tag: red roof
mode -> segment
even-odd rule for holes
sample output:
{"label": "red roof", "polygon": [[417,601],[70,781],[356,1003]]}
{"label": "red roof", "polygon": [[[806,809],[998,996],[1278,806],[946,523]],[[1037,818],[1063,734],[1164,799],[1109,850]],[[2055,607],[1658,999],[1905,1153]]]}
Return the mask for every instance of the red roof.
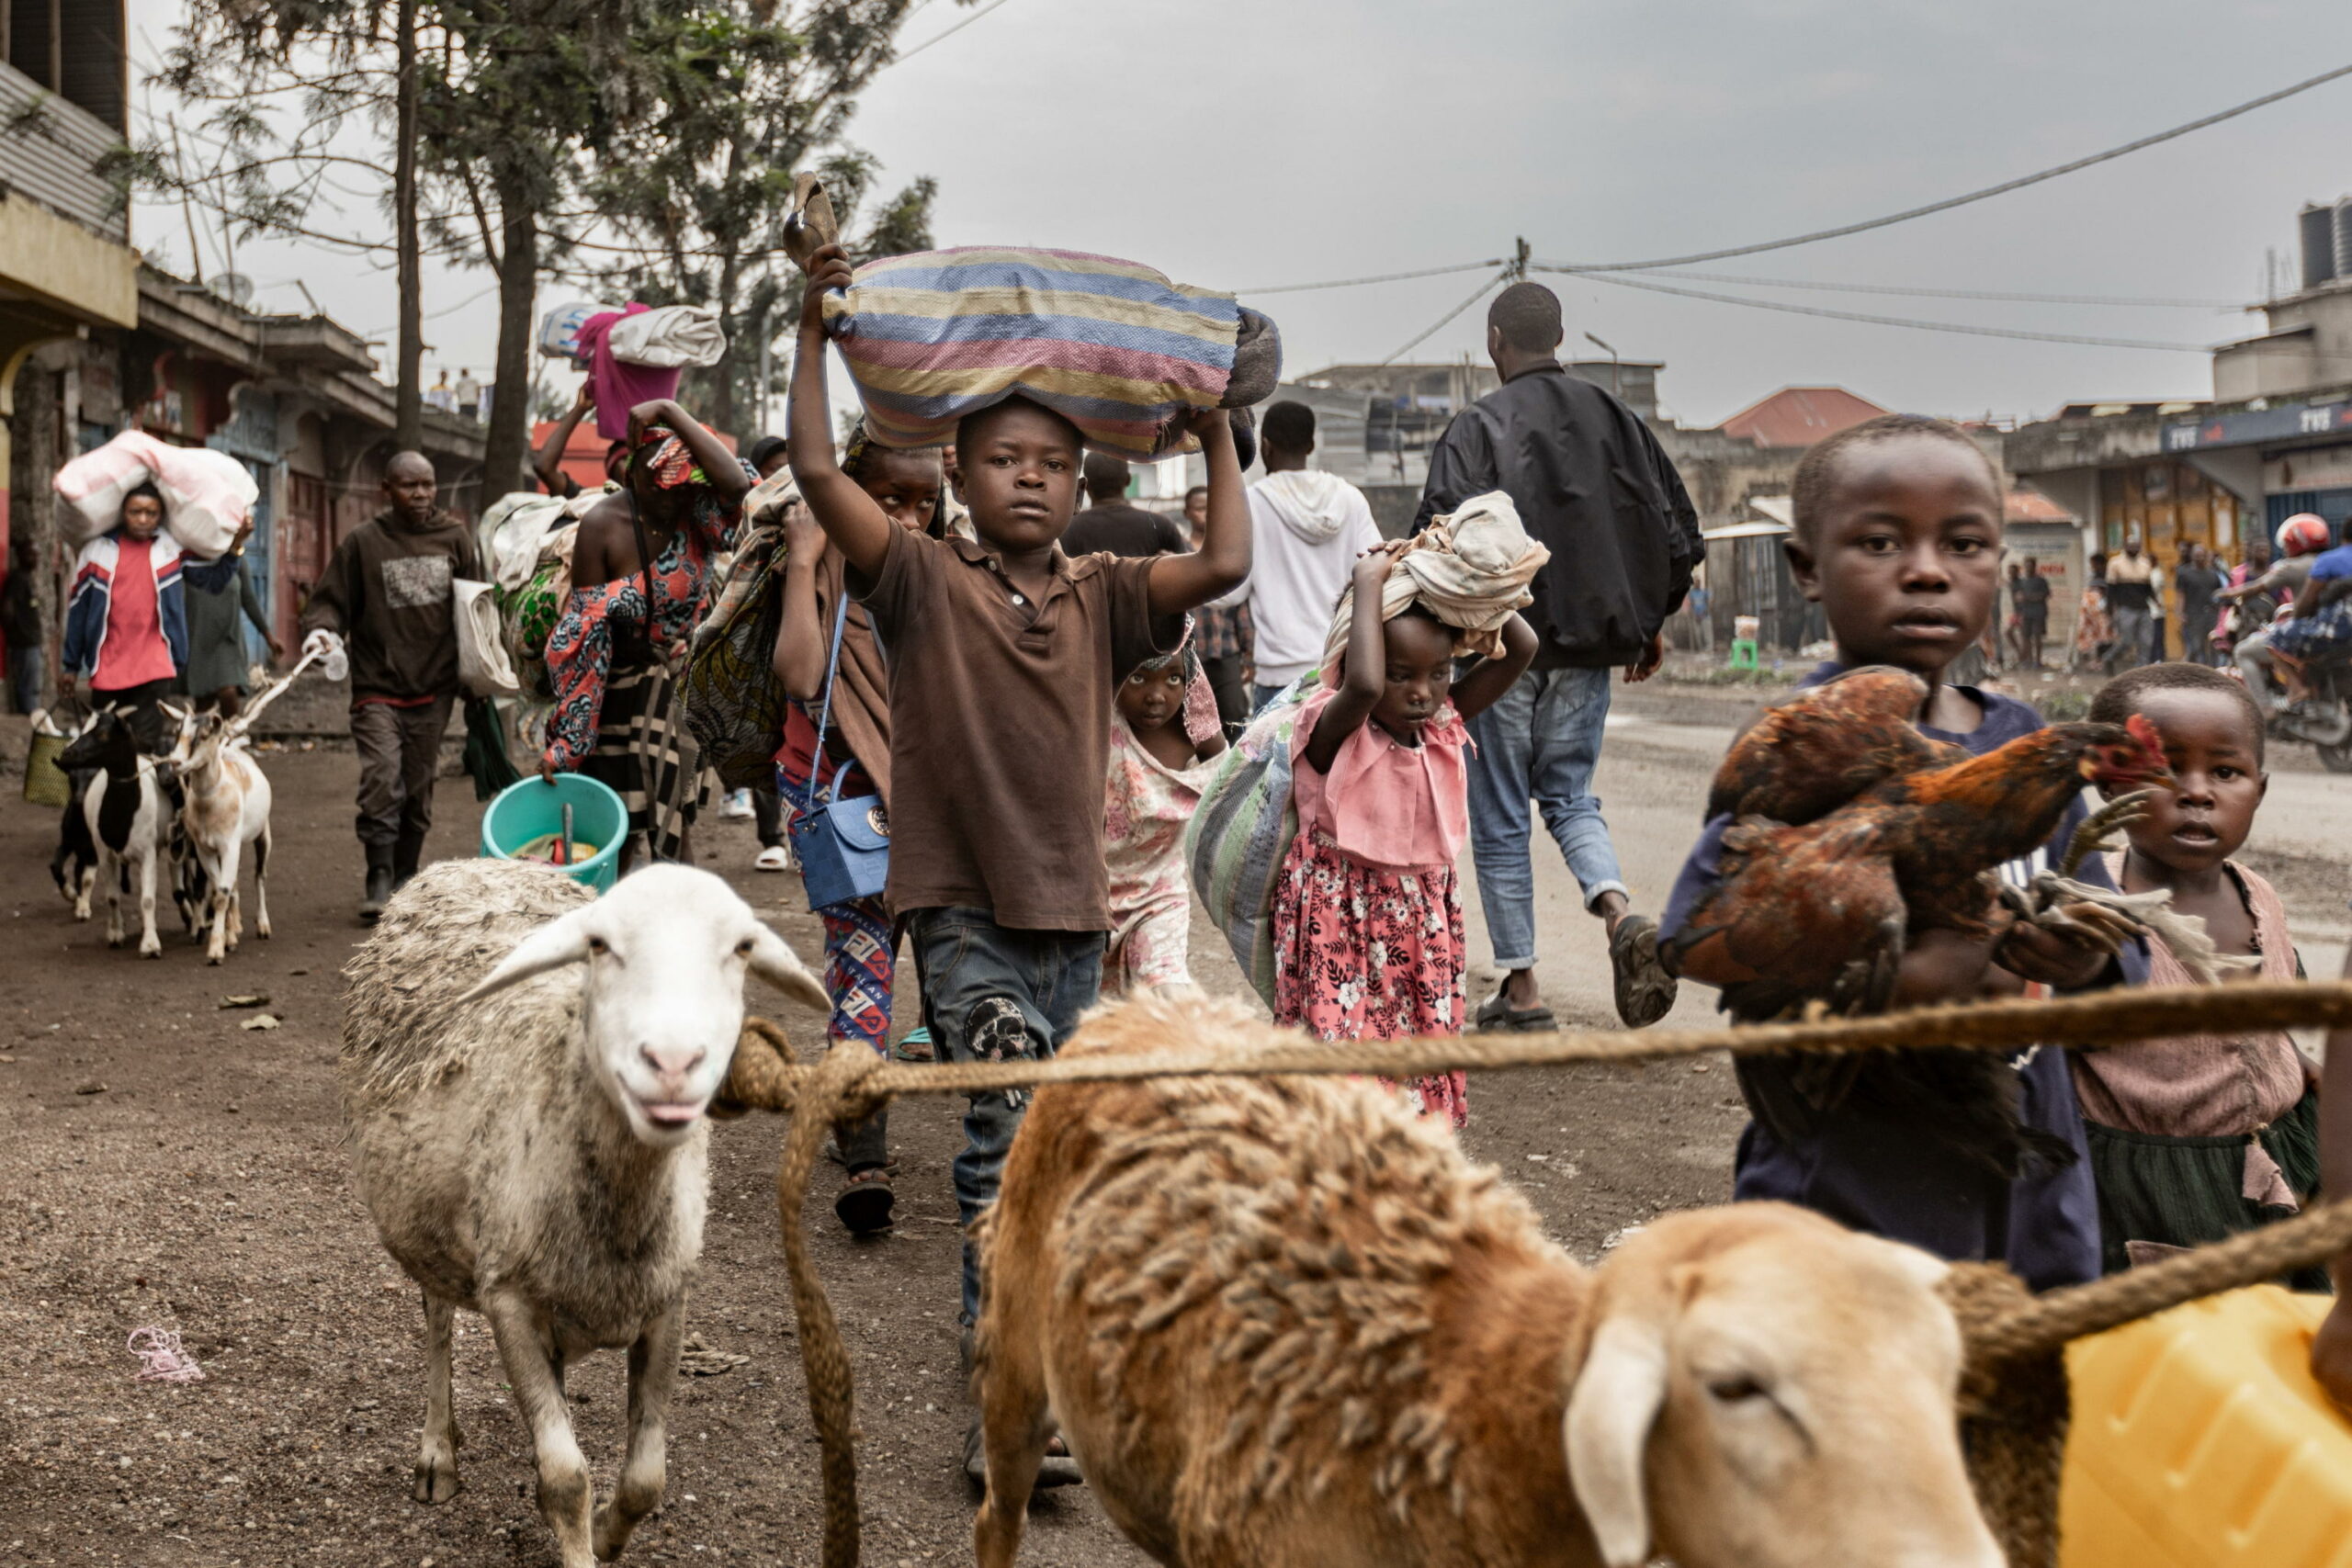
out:
{"label": "red roof", "polygon": [[1721,428],[1726,435],[1749,438],[1763,446],[1791,447],[1809,446],[1833,434],[1891,412],[1839,387],[1785,387],[1724,421]]}
{"label": "red roof", "polygon": [[2071,523],[2075,521],[2073,514],[2041,492],[2020,486],[2010,491],[2006,498],[2005,519],[2006,523]]}

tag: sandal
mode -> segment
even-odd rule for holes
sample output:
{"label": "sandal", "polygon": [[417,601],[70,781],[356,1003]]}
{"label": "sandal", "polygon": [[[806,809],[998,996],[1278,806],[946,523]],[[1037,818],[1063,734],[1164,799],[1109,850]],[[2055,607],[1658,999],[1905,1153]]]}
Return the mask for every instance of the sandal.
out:
{"label": "sandal", "polygon": [[1480,1032],[1510,1032],[1550,1030],[1556,1026],[1556,1018],[1550,1009],[1540,1005],[1530,1009],[1515,1009],[1509,1004],[1504,988],[1498,987],[1496,993],[1478,1007],[1474,1019],[1474,1027]]}
{"label": "sandal", "polygon": [[892,1228],[895,1196],[888,1167],[879,1166],[866,1168],[848,1176],[833,1205],[838,1219],[853,1235],[864,1236],[881,1234]]}
{"label": "sandal", "polygon": [[790,855],[785,846],[778,844],[763,847],[753,862],[754,869],[763,872],[783,872],[791,868]]}
{"label": "sandal", "polygon": [[929,1064],[936,1060],[932,1034],[926,1026],[919,1026],[910,1031],[890,1051],[894,1059],[903,1062]]}
{"label": "sandal", "polygon": [[[1050,1437],[1034,1486],[1037,1489],[1083,1483],[1083,1478],[1060,1433],[1056,1430]],[[963,1468],[967,1480],[976,1487],[985,1490],[987,1478],[981,1417],[976,1413],[967,1427],[963,1454]]]}
{"label": "sandal", "polygon": [[1679,985],[1659,961],[1657,923],[1648,916],[1628,914],[1621,919],[1608,943],[1614,977],[1614,1000],[1620,1018],[1628,1028],[1643,1028],[1656,1022],[1672,1010]]}

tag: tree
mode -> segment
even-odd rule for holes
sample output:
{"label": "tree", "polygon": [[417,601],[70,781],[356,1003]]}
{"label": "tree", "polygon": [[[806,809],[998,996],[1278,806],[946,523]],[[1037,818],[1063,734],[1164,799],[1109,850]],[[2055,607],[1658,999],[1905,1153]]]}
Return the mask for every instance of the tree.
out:
{"label": "tree", "polygon": [[[781,231],[797,171],[820,169],[843,226],[853,226],[869,194],[875,161],[844,140],[858,93],[894,58],[896,35],[911,0],[809,0],[793,14],[770,22],[753,0],[704,0],[670,17],[659,45],[648,39],[639,58],[659,64],[669,111],[625,129],[585,184],[585,193],[628,246],[581,242],[579,275],[647,303],[693,303],[714,310],[728,339],[726,357],[687,382],[688,396],[714,427],[741,434],[759,406],[765,348],[799,303],[799,277],[781,251]],[[934,181],[921,177],[874,209],[854,249],[862,257],[928,249]]]}

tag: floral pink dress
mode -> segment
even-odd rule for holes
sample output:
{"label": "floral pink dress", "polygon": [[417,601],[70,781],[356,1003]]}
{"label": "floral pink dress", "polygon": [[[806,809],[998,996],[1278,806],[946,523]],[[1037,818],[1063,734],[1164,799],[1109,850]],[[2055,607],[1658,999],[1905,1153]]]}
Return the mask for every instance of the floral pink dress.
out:
{"label": "floral pink dress", "polygon": [[[1273,907],[1276,1022],[1301,1025],[1321,1040],[1385,1039],[1460,1032],[1464,1011],[1465,932],[1455,861],[1466,835],[1466,728],[1450,706],[1424,728],[1420,747],[1406,747],[1368,720],[1341,745],[1328,776],[1316,772],[1305,756],[1314,728],[1335,693],[1327,687],[1308,699],[1295,728],[1293,793],[1300,827],[1283,867]],[[1424,1113],[1443,1116],[1457,1129],[1467,1121],[1466,1076],[1457,1071],[1416,1080],[1406,1088]]]}
{"label": "floral pink dress", "polygon": [[1217,762],[1213,757],[1179,771],[1160,761],[1139,742],[1124,715],[1113,712],[1104,819],[1104,854],[1113,925],[1104,966],[1104,989],[1118,994],[1193,982],[1189,972],[1190,886],[1182,851],[1183,831]]}

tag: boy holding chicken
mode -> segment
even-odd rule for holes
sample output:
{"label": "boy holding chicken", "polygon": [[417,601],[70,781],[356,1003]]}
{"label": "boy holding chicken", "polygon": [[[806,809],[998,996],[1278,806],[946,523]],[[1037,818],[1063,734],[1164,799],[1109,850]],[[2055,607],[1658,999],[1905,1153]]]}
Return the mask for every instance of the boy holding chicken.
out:
{"label": "boy holding chicken", "polygon": [[[2101,1241],[2082,1126],[2063,1053],[2031,1051],[2004,1067],[1919,1052],[1860,1064],[1828,1058],[1742,1057],[1737,1070],[1753,1118],[1738,1145],[1734,1197],[1795,1201],[1864,1231],[1918,1245],[1949,1259],[2004,1259],[2036,1290],[2098,1277]],[[1981,637],[1996,598],[2003,547],[2003,489],[1990,461],[1963,432],[1942,421],[1888,415],[1838,434],[1811,450],[1796,474],[1790,564],[1807,596],[1825,606],[1837,657],[1805,680],[1813,687],[1861,666],[1890,666],[1925,683],[1916,729],[1940,759],[1985,755],[2043,727],[2026,704],[1944,682],[1944,670]],[[2081,931],[1963,918],[1904,931],[1899,910],[1878,972],[1865,974],[1848,1004],[1905,1007],[2019,991],[2030,981],[2062,991],[2145,980],[2145,951],[2127,942],[2118,956]],[[1762,1017],[1807,998],[1773,992],[1774,976],[1744,967],[1721,937],[1709,903],[1743,840],[1727,813],[1710,821],[1670,898],[1660,945],[1685,976],[1725,987],[1730,999],[1760,987],[1770,1005],[1739,1012]],[[2056,864],[2086,811],[2075,795],[2083,776],[2136,784],[2128,760],[2085,754],[2079,776],[2060,776],[2050,840],[1999,869],[2013,886]],[[1830,927],[1842,913],[1800,889],[1775,915],[1802,939],[1809,921]],[[1943,825],[1959,833],[2000,828],[1998,807],[1956,813]],[[2076,879],[2105,886],[2104,868],[2092,859]]]}

